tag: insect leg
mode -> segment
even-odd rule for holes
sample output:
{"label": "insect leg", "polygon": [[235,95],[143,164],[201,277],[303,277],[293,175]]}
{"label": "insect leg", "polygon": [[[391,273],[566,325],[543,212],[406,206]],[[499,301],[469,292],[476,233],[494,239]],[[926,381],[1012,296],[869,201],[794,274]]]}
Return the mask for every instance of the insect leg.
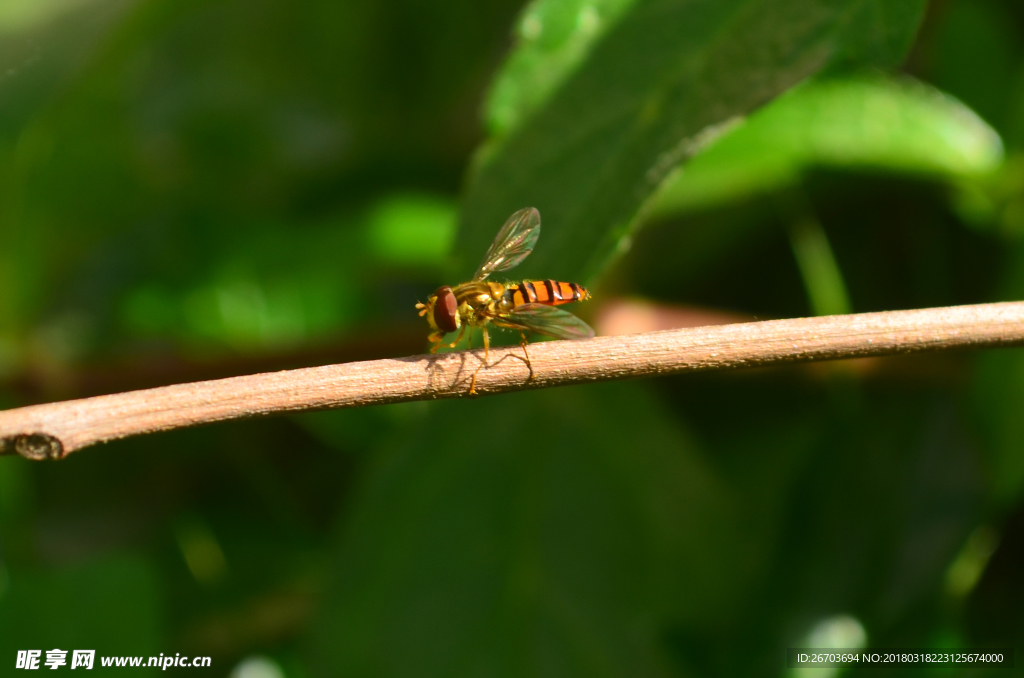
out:
{"label": "insect leg", "polygon": [[467,325],[463,325],[455,341],[449,344],[443,344],[444,333],[439,332],[429,335],[428,339],[435,342],[435,344],[431,349],[431,353],[435,353],[440,348],[454,348],[461,340],[467,328]]}
{"label": "insect leg", "polygon": [[461,328],[459,333],[455,341],[450,344],[446,345],[447,348],[453,348],[457,346],[462,339],[467,329],[468,329],[468,325],[463,325]]}
{"label": "insect leg", "polygon": [[531,362],[528,351],[527,346],[528,341],[526,336],[524,332],[520,330],[520,334],[521,340],[520,345],[524,352],[526,359],[526,363],[530,373],[529,379],[532,379],[534,375]]}
{"label": "insect leg", "polygon": [[471,396],[476,394],[475,386],[478,374],[482,368],[486,365],[489,358],[489,336],[486,325],[481,327],[484,346],[484,359],[473,374],[471,381],[469,393]]}

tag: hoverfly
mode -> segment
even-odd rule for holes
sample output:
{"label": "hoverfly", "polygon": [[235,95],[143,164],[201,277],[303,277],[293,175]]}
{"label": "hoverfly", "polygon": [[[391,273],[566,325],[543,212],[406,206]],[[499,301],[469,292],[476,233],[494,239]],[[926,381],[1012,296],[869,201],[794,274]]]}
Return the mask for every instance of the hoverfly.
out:
{"label": "hoverfly", "polygon": [[[450,348],[457,345],[467,330],[478,327],[483,331],[484,361],[473,375],[469,392],[474,395],[477,373],[487,364],[489,349],[488,324],[518,330],[528,366],[527,333],[533,332],[559,339],[581,339],[593,337],[595,332],[584,322],[572,314],[554,306],[589,299],[590,293],[579,284],[549,280],[502,283],[486,280],[491,274],[511,269],[523,261],[533,250],[540,233],[540,214],[536,208],[525,208],[514,213],[501,228],[471,281],[453,287],[442,286],[416,307],[421,317],[425,315],[433,331],[429,336],[432,354],[442,347]],[[458,338],[450,344],[443,344],[445,335],[459,330]]]}

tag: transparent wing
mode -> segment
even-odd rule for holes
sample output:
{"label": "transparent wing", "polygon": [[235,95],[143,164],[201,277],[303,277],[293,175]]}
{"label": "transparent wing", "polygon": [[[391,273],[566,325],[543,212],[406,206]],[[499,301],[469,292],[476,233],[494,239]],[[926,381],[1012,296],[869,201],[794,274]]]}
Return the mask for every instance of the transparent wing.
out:
{"label": "transparent wing", "polygon": [[525,304],[518,307],[511,313],[492,320],[496,325],[531,331],[558,339],[567,339],[571,340],[591,338],[595,335],[594,330],[573,314],[561,309],[551,306],[539,304]]}
{"label": "transparent wing", "polygon": [[536,244],[540,231],[540,214],[536,208],[526,208],[516,212],[508,219],[500,230],[485,256],[473,279],[473,283],[482,281],[495,272],[508,270],[516,266],[530,254]]}

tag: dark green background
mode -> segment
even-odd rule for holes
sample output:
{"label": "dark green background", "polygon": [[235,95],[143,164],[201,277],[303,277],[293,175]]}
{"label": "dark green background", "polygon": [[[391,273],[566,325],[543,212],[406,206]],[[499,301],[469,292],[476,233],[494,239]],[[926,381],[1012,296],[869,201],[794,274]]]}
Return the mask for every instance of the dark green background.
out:
{"label": "dark green background", "polygon": [[[1024,296],[1024,6],[1015,0],[718,0],[539,0],[532,4],[462,0],[9,0],[0,7],[0,408],[250,372],[423,352],[428,329],[412,307],[438,285],[466,279],[508,213],[529,204],[541,208],[545,230],[520,274],[586,282],[596,298],[578,311],[595,324],[609,300],[631,298],[758,319],[1014,300]],[[245,657],[269,656],[287,676],[734,676],[787,674],[784,652],[838,619],[856,619],[872,647],[1015,645],[1024,635],[1024,351],[1000,350],[694,375],[237,422],[111,443],[51,464],[0,457],[0,672],[12,671],[17,649],[96,649],[99,655],[209,654],[212,674],[226,676]],[[978,667],[915,670],[922,675],[980,675]]]}

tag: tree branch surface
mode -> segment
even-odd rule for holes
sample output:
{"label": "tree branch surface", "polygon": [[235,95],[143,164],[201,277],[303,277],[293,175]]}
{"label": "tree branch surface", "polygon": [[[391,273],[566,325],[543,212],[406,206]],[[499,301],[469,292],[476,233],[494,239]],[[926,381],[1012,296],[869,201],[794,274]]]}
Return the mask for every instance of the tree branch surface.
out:
{"label": "tree branch surface", "polygon": [[[968,306],[768,321],[662,331],[634,335],[599,337],[590,340],[548,342],[529,345],[529,367],[521,347],[491,349],[489,364],[479,371],[475,389],[481,395],[536,388],[700,370],[732,369],[801,361],[816,361],[951,349],[1024,345],[1024,301]],[[348,363],[176,385],[0,411],[0,453],[16,453],[31,459],[59,459],[84,447],[121,438],[220,421],[280,413],[467,396],[471,378],[483,361],[483,349],[450,353]]]}

